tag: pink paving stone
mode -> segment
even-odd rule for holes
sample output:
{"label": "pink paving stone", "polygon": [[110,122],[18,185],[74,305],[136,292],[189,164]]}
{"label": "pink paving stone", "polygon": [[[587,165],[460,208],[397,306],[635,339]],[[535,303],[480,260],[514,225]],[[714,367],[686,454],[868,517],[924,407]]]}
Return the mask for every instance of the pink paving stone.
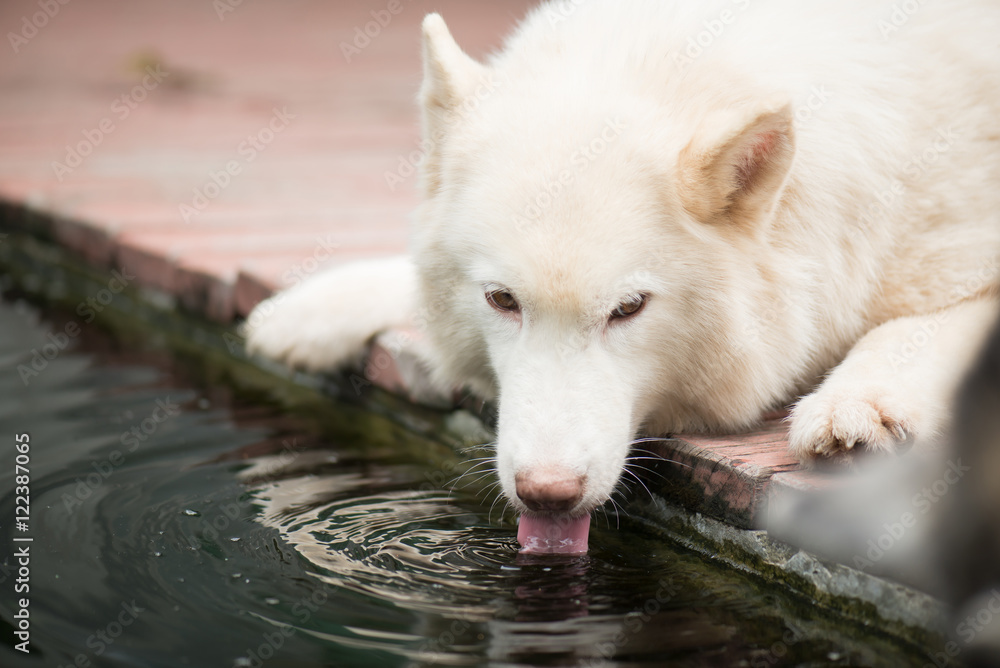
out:
{"label": "pink paving stone", "polygon": [[742,466],[750,466],[772,472],[785,471],[799,468],[798,461],[787,451],[787,442],[779,442],[765,449],[753,449],[749,448],[743,451],[734,452],[731,456],[734,462]]}
{"label": "pink paving stone", "polygon": [[284,258],[267,262],[254,261],[250,266],[244,266],[238,274],[234,287],[234,310],[238,316],[247,317],[256,305],[275,293],[281,282],[279,277],[292,265],[293,261]]}
{"label": "pink paving stone", "polygon": [[801,467],[797,467],[793,470],[777,472],[769,480],[773,489],[787,488],[803,491],[822,489],[827,489],[842,483],[845,477],[842,473],[826,473],[802,469]]}
{"label": "pink paving stone", "polygon": [[[237,316],[247,317],[255,306],[274,294],[277,283],[264,278],[259,274],[241,269],[236,278],[236,283],[233,287],[233,308]],[[281,266],[286,267],[286,263],[282,261]]]}
{"label": "pink paving stone", "polygon": [[53,222],[52,230],[55,238],[60,244],[76,252],[89,262],[99,266],[107,266],[113,263],[115,256],[114,234],[107,230],[74,219],[56,218]]}
{"label": "pink paving stone", "polygon": [[407,396],[415,383],[408,381],[406,374],[401,367],[399,361],[399,352],[392,350],[381,341],[376,340],[372,345],[363,372],[363,378],[387,391]]}
{"label": "pink paving stone", "polygon": [[173,294],[173,289],[176,284],[175,273],[175,258],[165,255],[161,247],[147,244],[141,239],[118,240],[115,256],[117,266],[124,268],[134,275],[139,284]]}
{"label": "pink paving stone", "polygon": [[756,498],[755,490],[735,468],[726,466],[713,467],[705,464],[699,464],[694,467],[691,475],[693,480],[701,485],[706,496],[711,497],[714,501],[724,503],[729,512],[738,513],[751,510],[754,505]]}
{"label": "pink paving stone", "polygon": [[798,470],[798,465],[787,451],[787,425],[777,420],[763,422],[759,430],[748,434],[711,436],[707,435],[675,435],[670,440],[645,442],[641,446],[677,464],[666,464],[677,480],[685,480],[699,491],[693,499],[690,494],[682,494],[691,508],[724,519],[740,526],[750,527],[760,520],[765,509],[766,490],[773,475]]}
{"label": "pink paving stone", "polygon": [[234,296],[234,285],[241,259],[209,252],[186,255],[174,268],[175,285],[180,303],[190,310],[203,315],[214,321],[225,323],[230,322],[235,315]]}
{"label": "pink paving stone", "polygon": [[766,432],[724,437],[698,434],[676,434],[675,436],[690,443],[712,448],[735,446],[743,447],[749,445],[778,443],[784,440],[783,434],[776,432]]}

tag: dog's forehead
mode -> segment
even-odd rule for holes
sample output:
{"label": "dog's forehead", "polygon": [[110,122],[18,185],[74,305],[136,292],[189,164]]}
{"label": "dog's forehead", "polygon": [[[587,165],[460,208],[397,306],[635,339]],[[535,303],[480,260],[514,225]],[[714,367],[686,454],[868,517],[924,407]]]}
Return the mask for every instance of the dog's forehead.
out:
{"label": "dog's forehead", "polygon": [[512,106],[493,101],[452,140],[465,148],[453,154],[447,213],[479,256],[472,273],[480,283],[496,282],[535,303],[580,313],[604,307],[630,293],[649,290],[664,248],[669,246],[671,209],[664,182],[669,178],[662,156],[652,156],[635,143],[637,138],[629,133],[630,119],[609,109],[561,103],[543,113],[528,113],[521,104]]}
{"label": "dog's forehead", "polygon": [[462,193],[461,206],[478,210],[477,219],[489,220],[489,228],[500,234],[528,238],[579,233],[589,227],[597,227],[597,232],[604,233],[625,219],[661,206],[660,195],[661,175],[654,175],[654,167],[637,168],[640,160],[630,152],[624,141],[615,145],[615,138],[588,141],[589,131],[563,131],[558,137],[534,127],[534,137],[514,132],[481,140],[456,163],[455,190]]}
{"label": "dog's forehead", "polygon": [[629,294],[658,291],[662,281],[663,253],[661,240],[652,238],[645,226],[625,223],[613,229],[609,226],[582,224],[561,224],[549,222],[530,228],[509,227],[502,231],[486,224],[477,242],[478,251],[470,266],[470,276],[481,285],[496,284],[512,290],[519,299],[536,308],[577,315],[599,313]]}

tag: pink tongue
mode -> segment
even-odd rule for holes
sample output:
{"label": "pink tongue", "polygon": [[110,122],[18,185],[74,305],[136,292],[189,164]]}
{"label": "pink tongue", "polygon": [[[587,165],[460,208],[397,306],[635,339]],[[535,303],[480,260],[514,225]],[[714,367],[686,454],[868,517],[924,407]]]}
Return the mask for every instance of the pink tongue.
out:
{"label": "pink tongue", "polygon": [[537,553],[562,554],[585,553],[588,548],[588,540],[590,521],[589,515],[573,518],[563,516],[551,517],[542,517],[522,515],[519,520],[517,540],[522,547],[521,553]]}

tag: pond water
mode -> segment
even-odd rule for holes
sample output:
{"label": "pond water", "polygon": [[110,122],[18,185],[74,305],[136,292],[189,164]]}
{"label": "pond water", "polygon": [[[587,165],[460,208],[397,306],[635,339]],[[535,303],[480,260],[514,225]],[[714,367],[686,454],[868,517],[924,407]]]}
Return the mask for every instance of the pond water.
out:
{"label": "pond water", "polygon": [[[455,453],[440,442],[414,434],[387,417],[325,399],[310,408],[290,410],[208,368],[204,362],[145,344],[126,344],[73,314],[8,300],[0,303],[0,546],[1,666],[408,666],[919,665],[924,655],[870,629],[846,623],[796,597],[673,545],[627,517],[598,516],[586,556],[526,558],[518,554],[513,523],[501,515],[488,479],[465,487],[449,484]],[[15,525],[15,438],[19,433],[30,436],[30,511],[25,532]],[[20,598],[28,598],[30,654],[15,650]],[[15,554],[28,547],[30,575],[23,579]],[[81,327],[56,354],[60,334],[72,321]],[[15,595],[19,578],[30,588]]]}

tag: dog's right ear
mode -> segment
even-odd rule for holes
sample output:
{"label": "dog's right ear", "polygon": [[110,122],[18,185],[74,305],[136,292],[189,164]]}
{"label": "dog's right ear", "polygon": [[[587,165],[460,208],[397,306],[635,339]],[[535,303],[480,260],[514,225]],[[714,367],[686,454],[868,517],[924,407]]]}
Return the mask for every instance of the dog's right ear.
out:
{"label": "dog's right ear", "polygon": [[706,118],[692,141],[681,153],[679,160],[679,179],[684,206],[695,218],[706,222],[726,224],[749,229],[771,210],[780,194],[792,163],[795,151],[792,105],[784,104],[719,112]]}
{"label": "dog's right ear", "polygon": [[422,26],[424,77],[420,95],[423,137],[426,154],[422,169],[423,189],[426,196],[432,196],[440,188],[441,147],[451,129],[461,117],[462,109],[467,108],[466,101],[472,97],[486,73],[486,68],[463,52],[451,35],[440,14],[432,13],[425,17]]}

